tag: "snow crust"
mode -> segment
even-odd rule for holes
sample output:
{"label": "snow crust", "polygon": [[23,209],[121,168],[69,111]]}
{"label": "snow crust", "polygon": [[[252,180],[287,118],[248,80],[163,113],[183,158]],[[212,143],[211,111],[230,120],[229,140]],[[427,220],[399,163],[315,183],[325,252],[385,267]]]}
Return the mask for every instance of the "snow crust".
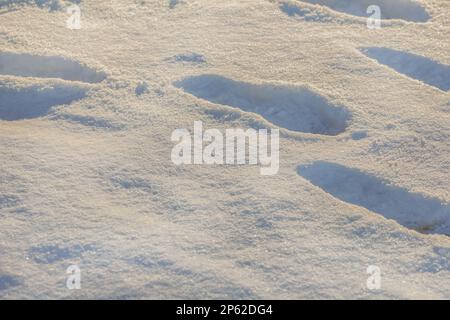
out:
{"label": "snow crust", "polygon": [[[378,31],[366,28],[365,1],[230,0],[22,1],[0,1],[0,299],[9,299],[343,299],[450,299],[450,245],[449,230],[450,176],[450,99],[448,69],[450,62],[450,2],[446,0],[371,0],[370,4],[379,4],[385,19]],[[280,169],[278,175],[262,177],[258,166],[175,166],[170,160],[172,131],[181,128],[192,128],[194,121],[203,121],[204,129],[253,128],[280,128]],[[67,29],[68,6],[76,3],[81,8],[81,30]],[[68,268],[75,264],[81,271],[81,290],[69,290],[66,286]],[[381,287],[374,291],[367,287],[369,265],[381,269]]]}

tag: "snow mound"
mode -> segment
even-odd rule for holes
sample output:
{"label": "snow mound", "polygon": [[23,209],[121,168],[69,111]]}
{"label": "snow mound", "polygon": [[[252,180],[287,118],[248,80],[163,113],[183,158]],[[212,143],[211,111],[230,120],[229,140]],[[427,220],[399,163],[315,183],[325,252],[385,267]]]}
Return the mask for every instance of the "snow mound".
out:
{"label": "snow mound", "polygon": [[103,72],[98,72],[95,70],[83,65],[78,62],[70,60],[64,57],[54,56],[40,56],[28,54],[19,54],[2,52],[0,55],[0,74],[27,77],[50,78],[59,78],[64,80],[85,82],[88,83],[97,83],[106,79],[106,74]]}
{"label": "snow mound", "polygon": [[57,84],[45,86],[43,85],[36,85],[21,87],[12,87],[6,84],[0,84],[0,120],[6,120],[11,121],[35,118],[43,116],[48,113],[53,106],[60,105],[69,104],[74,101],[84,98],[86,93],[86,89],[80,87]]}
{"label": "snow mound", "polygon": [[311,182],[333,196],[343,201],[360,206],[394,220],[406,227],[424,233],[441,234],[450,235],[450,206],[442,204],[440,200],[426,197],[420,194],[409,192],[405,189],[392,185],[385,181],[376,177],[358,170],[333,163],[319,161],[309,165],[297,167],[298,174]]}
{"label": "snow mound", "polygon": [[199,98],[215,103],[238,108],[244,111],[258,114],[275,125],[289,130],[315,134],[336,135],[346,130],[350,117],[349,111],[340,106],[334,106],[324,97],[306,87],[289,86],[270,84],[256,84],[232,80],[218,75],[203,75],[185,78],[174,85]]}
{"label": "snow mound", "polygon": [[450,90],[450,66],[439,63],[423,56],[381,47],[371,47],[367,48],[362,48],[361,51],[370,58],[374,59],[380,63],[389,67],[400,73],[445,91]]}
{"label": "snow mound", "polygon": [[368,17],[367,10],[368,6],[376,5],[380,7],[381,11],[382,19],[399,19],[414,22],[424,22],[429,21],[430,17],[426,10],[416,1],[408,0],[348,0],[344,1],[340,0],[301,0],[301,1],[328,7],[333,10],[360,17]]}

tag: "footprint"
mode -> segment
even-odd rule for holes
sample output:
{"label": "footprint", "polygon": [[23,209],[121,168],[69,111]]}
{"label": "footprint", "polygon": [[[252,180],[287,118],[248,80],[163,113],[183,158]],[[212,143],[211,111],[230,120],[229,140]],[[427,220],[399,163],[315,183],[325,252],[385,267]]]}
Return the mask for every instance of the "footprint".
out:
{"label": "footprint", "polygon": [[175,83],[175,86],[197,97],[214,103],[226,105],[240,109],[244,111],[258,114],[275,125],[289,130],[301,132],[328,135],[336,135],[345,131],[350,119],[350,113],[343,107],[333,105],[324,97],[306,87],[287,86],[271,84],[256,84],[232,80],[218,75],[202,75],[200,76],[189,77]]}
{"label": "footprint", "polygon": [[45,85],[41,84],[24,86],[13,86],[9,83],[0,83],[0,120],[13,121],[40,117],[46,115],[50,111],[53,106],[60,105],[69,104],[74,101],[79,100],[84,98],[86,94],[86,89],[81,87],[61,84],[49,84]]}
{"label": "footprint", "polygon": [[380,47],[371,47],[367,48],[362,48],[361,52],[370,58],[374,59],[380,63],[389,67],[400,73],[417,80],[421,81],[444,91],[450,90],[450,66],[439,63],[423,56],[417,55],[411,53]]}
{"label": "footprint", "polygon": [[107,75],[103,72],[99,72],[80,63],[63,57],[55,56],[40,56],[28,54],[19,54],[2,52],[0,55],[0,75],[9,75],[25,77],[52,78],[57,78],[72,81],[77,81],[89,83],[98,83],[106,79]]}
{"label": "footprint", "polygon": [[309,165],[297,167],[298,174],[338,199],[353,204],[360,206],[394,220],[406,227],[413,229],[419,232],[430,234],[439,234],[450,235],[450,206],[442,204],[440,200],[426,197],[420,194],[408,192],[406,189],[394,186],[383,180],[355,169],[332,163],[319,161]]}
{"label": "footprint", "polygon": [[62,6],[59,0],[0,0],[0,9],[6,9],[6,12],[10,11],[15,10],[19,7],[27,5],[34,5],[42,9],[47,9],[51,12],[54,11],[61,10]]}
{"label": "footprint", "polygon": [[380,7],[381,11],[382,19],[399,19],[414,22],[425,22],[429,20],[430,16],[426,10],[417,2],[412,0],[333,0],[299,0],[303,2],[324,6],[336,11],[360,17],[368,17],[367,10],[368,6],[376,5]]}
{"label": "footprint", "polygon": [[16,276],[5,274],[0,274],[0,291],[2,291],[10,289],[10,288],[19,286],[23,283],[22,279]]}

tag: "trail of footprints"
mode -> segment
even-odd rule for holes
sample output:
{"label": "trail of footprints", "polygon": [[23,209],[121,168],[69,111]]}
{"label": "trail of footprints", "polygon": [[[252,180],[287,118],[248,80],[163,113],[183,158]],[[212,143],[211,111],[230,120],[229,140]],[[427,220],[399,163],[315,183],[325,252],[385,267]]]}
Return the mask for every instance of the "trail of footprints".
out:
{"label": "trail of footprints", "polygon": [[[372,5],[376,5],[380,7],[383,20],[397,19],[414,22],[427,22],[430,18],[428,12],[418,2],[411,0],[350,0],[346,1],[336,0],[298,0],[295,2],[282,2],[279,8],[290,17],[297,16],[303,17],[306,22],[329,22],[333,19],[322,12],[312,13],[311,8],[304,8],[295,4],[302,2],[328,8],[335,11],[343,12],[354,16],[368,18],[367,8]],[[450,66],[421,55],[413,53],[381,47],[368,47],[359,49],[366,57],[397,72],[415,80],[422,82],[444,91],[450,91]]]}
{"label": "trail of footprints", "polygon": [[[46,115],[54,106],[65,105],[84,98],[88,89],[84,84],[91,84],[98,83],[106,79],[106,74],[92,69],[77,62],[62,57],[39,56],[28,54],[23,54],[0,52],[0,76],[13,76],[22,78],[20,82],[16,82],[9,79],[0,81],[0,120],[12,121],[35,118]],[[36,81],[36,79],[42,79],[42,81]]]}
{"label": "trail of footprints", "polygon": [[[260,115],[275,126],[295,131],[325,135],[336,135],[345,131],[351,118],[349,111],[345,107],[333,105],[323,96],[306,87],[286,86],[270,84],[256,84],[233,80],[219,75],[201,75],[183,79],[174,83],[177,87],[194,96],[213,103],[225,105]],[[450,206],[441,204],[440,199],[431,199],[419,194],[411,193],[384,180],[357,170],[336,164],[319,161],[311,165],[298,167],[298,174],[337,199],[366,208],[387,218],[395,220],[404,226],[423,233],[432,233],[450,235]]]}
{"label": "trail of footprints", "polygon": [[[439,199],[428,198],[420,194],[411,193],[384,180],[353,168],[349,168],[338,164],[319,161],[309,165],[298,167],[297,173],[324,191],[345,202],[364,207],[389,219],[393,219],[404,226],[423,233],[443,234],[450,237],[450,205],[443,205]],[[359,49],[363,54],[374,62],[383,65],[414,80],[420,81],[443,91],[450,91],[450,66],[418,54],[380,47],[369,47]],[[332,10],[360,17],[367,17],[367,8],[371,5],[378,5],[381,9],[383,19],[397,19],[415,22],[427,22],[430,18],[428,12],[417,2],[410,0],[351,0],[347,1],[333,0],[298,0],[306,3],[323,6]],[[295,5],[291,2],[284,2],[279,8],[290,16],[302,16],[307,22],[319,22],[329,19],[322,14],[311,15],[311,11]]]}
{"label": "trail of footprints", "polygon": [[[289,130],[306,133],[334,136],[345,132],[351,120],[351,114],[346,107],[334,104],[324,95],[309,87],[266,83],[251,83],[228,78],[220,75],[208,74],[186,78],[173,83],[176,87],[196,97],[212,103],[229,106],[260,116],[273,125]],[[393,186],[384,180],[355,169],[332,163],[318,161],[310,165],[298,167],[297,173],[324,191],[343,201],[366,208],[389,219],[393,219],[406,227],[425,233],[437,233],[450,235],[450,207],[442,204],[438,199],[430,199],[418,194],[413,194],[402,188]],[[0,53],[0,76],[10,76],[65,80],[60,83],[45,84],[17,85],[7,81],[0,82],[0,120],[17,120],[35,118],[45,115],[53,106],[67,104],[85,98],[86,88],[73,84],[67,84],[67,81],[91,84],[102,82],[107,75],[79,63],[62,57],[46,57],[27,54]],[[361,52],[374,62],[380,63],[400,73],[445,91],[450,90],[450,67],[422,56],[386,48],[362,48]],[[366,8],[370,5],[379,5],[384,13],[383,19],[399,19],[416,22],[425,22],[430,18],[425,9],[412,0],[365,0],[361,1],[315,0],[300,0],[307,3],[325,6],[333,10],[357,16],[366,16]]]}
{"label": "trail of footprints", "polygon": [[[333,136],[345,132],[351,120],[351,113],[343,106],[333,104],[325,96],[306,86],[296,86],[267,83],[251,83],[228,78],[220,75],[207,74],[185,78],[175,82],[175,86],[196,97],[212,103],[233,107],[260,116],[273,125],[292,131]],[[297,167],[297,171],[299,175],[339,200],[362,207],[393,220],[406,227],[422,233],[450,235],[450,205],[443,204],[439,199],[429,198],[423,195],[411,192],[382,179],[355,169],[328,162],[318,161],[309,165]],[[450,90],[450,66],[438,62],[420,55],[381,47],[360,48],[360,51],[369,59],[368,63],[384,65],[394,71],[444,91]],[[334,10],[366,18],[366,8],[373,4],[381,6],[384,19],[399,19],[416,22],[426,22],[430,18],[426,10],[414,1],[406,0],[393,1],[389,0],[338,1],[334,0],[301,0],[308,3],[322,5]],[[291,15],[298,13],[290,6],[281,6],[282,10]]]}

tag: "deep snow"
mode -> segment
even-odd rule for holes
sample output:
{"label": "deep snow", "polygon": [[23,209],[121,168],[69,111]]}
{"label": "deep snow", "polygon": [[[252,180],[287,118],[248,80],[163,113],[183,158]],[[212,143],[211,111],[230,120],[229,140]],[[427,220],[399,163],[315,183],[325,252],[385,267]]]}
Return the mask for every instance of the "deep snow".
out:
{"label": "deep snow", "polygon": [[[167,1],[115,0],[77,1],[81,9],[81,30],[66,28],[68,0],[20,1],[0,1],[0,249],[0,299],[28,298],[151,298],[239,298],[288,299],[307,298],[396,299],[401,298],[450,299],[450,124],[449,58],[450,46],[450,2],[443,0],[369,0],[381,6],[385,19],[380,30],[367,29],[363,2],[326,0],[199,0]],[[202,121],[206,128],[280,128],[280,171],[275,176],[261,176],[257,166],[175,166],[171,161],[171,133],[178,128],[192,128],[194,121]],[[368,266],[379,266],[383,283],[378,291],[367,289]],[[66,289],[67,267],[80,266],[81,290]]]}

